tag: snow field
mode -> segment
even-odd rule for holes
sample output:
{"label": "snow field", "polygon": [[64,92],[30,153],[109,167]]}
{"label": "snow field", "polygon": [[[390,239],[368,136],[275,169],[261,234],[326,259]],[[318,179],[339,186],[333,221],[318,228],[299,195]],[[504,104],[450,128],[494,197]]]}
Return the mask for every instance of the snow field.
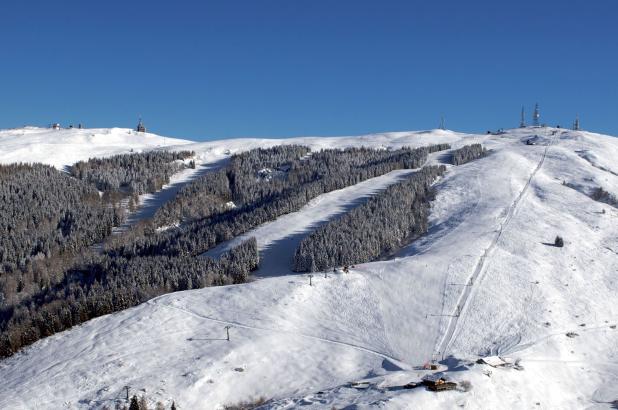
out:
{"label": "snow field", "polygon": [[[209,409],[261,396],[276,399],[269,408],[326,408],[356,404],[360,409],[379,405],[385,408],[531,408],[552,409],[609,408],[610,401],[618,399],[616,357],[618,350],[618,306],[614,303],[618,293],[618,211],[562,184],[564,180],[588,187],[599,186],[618,195],[617,139],[584,132],[557,132],[552,146],[527,146],[521,142],[540,130],[518,129],[499,136],[483,135],[470,136],[444,131],[382,134],[362,137],[289,139],[282,142],[308,144],[312,149],[361,145],[383,147],[448,142],[455,147],[478,142],[492,150],[488,157],[449,170],[436,186],[439,190],[430,215],[430,233],[398,252],[392,260],[357,265],[350,274],[315,274],[310,287],[307,275],[291,275],[283,269],[293,247],[285,242],[335,214],[353,202],[392,182],[392,174],[317,198],[300,211],[255,229],[265,260],[259,273],[261,278],[248,284],[202,289],[165,295],[128,310],[89,321],[83,325],[38,342],[20,354],[0,362],[0,408],[100,408],[123,396],[124,385],[154,401],[177,402],[182,409]],[[416,367],[441,356],[449,357],[450,375],[457,380],[470,380],[473,390],[435,394],[421,389],[404,390],[399,387],[423,375]],[[182,145],[197,152],[200,163],[211,163],[241,149],[282,143],[278,140],[241,139]],[[486,354],[501,354],[520,359],[524,370],[495,369],[485,365],[467,366],[470,370],[456,370],[457,364],[467,364]],[[452,317],[465,292],[470,292],[456,322]],[[350,388],[349,381],[370,380],[368,389]],[[565,238],[565,248],[549,246],[557,234]],[[483,266],[471,286],[467,286],[484,254]],[[231,324],[230,341],[224,340],[226,326]],[[577,332],[579,336],[567,337],[566,332]],[[429,162],[442,160],[438,154]]]}

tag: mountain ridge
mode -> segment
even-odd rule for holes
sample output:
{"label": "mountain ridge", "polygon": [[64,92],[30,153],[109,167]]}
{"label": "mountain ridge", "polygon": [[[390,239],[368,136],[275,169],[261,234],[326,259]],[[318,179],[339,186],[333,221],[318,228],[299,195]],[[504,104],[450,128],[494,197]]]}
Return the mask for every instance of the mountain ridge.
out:
{"label": "mountain ridge", "polygon": [[[618,209],[588,196],[598,186],[614,195],[618,193],[615,159],[618,155],[618,139],[598,134],[552,128],[507,129],[505,135],[473,135],[447,131],[413,132],[330,138],[309,137],[282,140],[248,139],[180,143],[183,149],[193,150],[204,165],[251,147],[302,142],[313,149],[367,145],[381,149],[449,142],[454,148],[479,142],[490,151],[487,157],[456,167],[450,165],[446,175],[436,183],[436,199],[432,202],[429,233],[397,252],[392,259],[356,265],[349,274],[314,274],[312,287],[306,275],[261,276],[251,283],[179,292],[160,296],[136,307],[97,319],[40,341],[15,356],[0,362],[0,408],[56,408],[67,403],[78,408],[112,406],[125,385],[154,401],[177,402],[180,408],[214,408],[261,396],[274,400],[265,408],[318,408],[355,404],[364,409],[379,401],[387,408],[438,408],[462,405],[474,408],[523,407],[558,408],[601,408],[617,398],[618,354],[618,309],[610,302],[618,296],[618,223]],[[418,367],[433,359],[440,360],[451,377],[472,382],[472,391],[435,394],[422,390],[394,389],[425,374]],[[496,354],[521,359],[522,372],[473,364],[479,357]],[[275,238],[267,226],[258,227],[272,236],[260,246],[262,251],[289,237],[288,231]],[[313,219],[321,203],[317,201],[294,214]],[[564,249],[546,245],[558,234],[565,238]],[[367,389],[357,389],[347,382],[366,379]],[[12,156],[0,154],[0,162],[28,155],[26,150]],[[230,341],[222,341],[225,325],[232,325]],[[527,139],[540,135],[538,145],[526,145]],[[473,275],[481,259],[483,275]],[[428,163],[440,163],[443,159],[435,154]],[[441,337],[450,334],[450,343],[440,344]],[[465,307],[458,302],[469,289]],[[160,148],[149,142],[143,149]],[[37,398],[27,394],[36,388]]]}

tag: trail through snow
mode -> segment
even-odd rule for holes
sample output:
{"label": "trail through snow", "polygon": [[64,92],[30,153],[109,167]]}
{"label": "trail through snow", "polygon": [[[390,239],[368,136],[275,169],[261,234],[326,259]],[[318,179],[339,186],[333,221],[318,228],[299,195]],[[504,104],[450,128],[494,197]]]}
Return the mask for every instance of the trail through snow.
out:
{"label": "trail through snow", "polygon": [[542,167],[550,147],[556,138],[556,134],[553,134],[545,148],[538,164],[534,169],[529,178],[517,197],[509,207],[504,219],[500,224],[495,237],[487,248],[484,250],[466,284],[462,285],[462,292],[459,298],[452,314],[448,315],[448,325],[443,337],[434,354],[434,357],[440,356],[443,361],[453,340],[456,336],[456,331],[460,316],[465,314],[469,299],[474,293],[475,286],[479,286],[483,279],[482,275],[488,262],[488,260],[503,234],[504,230],[508,228],[510,222],[516,212],[518,207],[527,193],[531,183],[537,173]]}
{"label": "trail through snow", "polygon": [[[292,335],[317,341],[355,349],[363,352],[372,354],[388,360],[394,365],[402,369],[408,369],[410,366],[400,361],[400,359],[394,358],[382,352],[358,345],[316,336],[296,331],[291,331],[283,329],[276,329],[245,324],[234,321],[228,321],[207,316],[199,314],[187,309],[171,304],[159,304],[163,307],[177,309],[188,314],[198,317],[205,320],[222,324],[230,325],[234,327],[273,333],[286,333]],[[157,302],[150,301],[147,303],[155,303]]]}
{"label": "trail through snow", "polygon": [[261,277],[295,274],[291,269],[294,252],[302,239],[321,225],[343,214],[365,202],[367,199],[415,172],[415,170],[396,170],[384,175],[370,179],[352,186],[324,194],[312,200],[303,207],[299,211],[284,215],[274,221],[266,223],[244,234],[207,251],[204,255],[216,257],[251,237],[256,237],[260,254],[260,266],[254,274]]}
{"label": "trail through snow", "polygon": [[115,233],[123,232],[131,228],[140,222],[154,217],[158,209],[162,207],[165,203],[173,199],[182,188],[193,181],[209,172],[213,172],[225,165],[225,159],[218,162],[203,164],[197,164],[195,169],[188,168],[172,175],[169,183],[162,187],[159,191],[149,194],[140,195],[138,207],[135,211],[129,213],[125,222],[114,230]]}
{"label": "trail through snow", "polygon": [[[448,172],[437,184],[437,195],[431,206],[429,234],[397,253],[392,259],[357,265],[349,275],[315,275],[310,287],[306,275],[290,275],[287,265],[296,239],[397,180],[395,173],[319,197],[304,208],[253,230],[265,258],[258,279],[246,284],[192,290],[164,295],[131,309],[105,316],[42,340],[0,364],[0,409],[18,410],[37,408],[101,408],[121,404],[125,385],[138,394],[146,394],[151,404],[176,402],[180,409],[212,409],[262,396],[270,400],[265,409],[376,408],[478,408],[601,409],[618,398],[618,305],[612,302],[618,298],[618,211],[562,184],[569,181],[588,189],[599,187],[618,195],[618,176],[595,165],[610,169],[618,156],[618,140],[598,134],[551,129],[526,128],[509,130],[504,135],[468,135],[445,131],[387,133],[345,138],[247,139],[181,144],[182,149],[195,150],[199,163],[211,164],[245,149],[295,143],[310,145],[311,149],[370,146],[383,149],[448,142],[455,148],[478,141],[492,151],[487,157],[458,167],[448,166]],[[439,351],[447,360],[448,374],[457,381],[471,381],[472,391],[439,393],[401,387],[427,373],[419,367]],[[0,147],[11,147],[14,152],[0,154],[0,161],[27,159],[30,152],[45,157],[35,146],[44,138],[41,131],[16,130],[0,133]],[[103,135],[118,141],[139,137],[123,131],[100,131],[101,138],[76,135],[75,144],[96,144],[96,152],[118,152],[128,148],[102,146]],[[509,355],[520,360],[523,370],[498,369],[472,363],[485,353]],[[525,140],[541,132],[556,132],[548,146],[526,146]],[[69,143],[75,135],[66,132],[61,155],[48,162],[67,164]],[[545,246],[558,233],[565,238],[565,248]],[[226,325],[232,325],[230,341],[224,340]],[[442,314],[459,310],[459,316],[445,319]],[[79,156],[86,156],[87,147],[79,147]]]}

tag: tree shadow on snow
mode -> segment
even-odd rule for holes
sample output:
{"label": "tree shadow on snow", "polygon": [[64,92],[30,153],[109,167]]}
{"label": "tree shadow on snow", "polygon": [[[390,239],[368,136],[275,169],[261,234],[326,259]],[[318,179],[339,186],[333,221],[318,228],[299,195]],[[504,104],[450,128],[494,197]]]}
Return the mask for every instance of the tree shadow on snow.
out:
{"label": "tree shadow on snow", "polygon": [[[388,359],[384,358],[382,364],[382,369],[391,372],[399,371],[403,370],[403,369]],[[380,375],[373,370],[371,370],[362,378],[365,379],[370,379]]]}
{"label": "tree shadow on snow", "polygon": [[440,238],[452,231],[458,226],[463,223],[470,214],[470,210],[466,208],[444,221],[438,224],[430,226],[427,232],[410,242],[404,245],[397,250],[391,253],[386,259],[390,259],[398,257],[408,257],[422,254],[430,248],[432,243],[436,242]]}
{"label": "tree shadow on snow", "polygon": [[384,359],[382,363],[382,368],[387,371],[399,371],[403,370],[402,368],[395,364],[391,361],[387,359]]}
{"label": "tree shadow on snow", "polygon": [[260,265],[257,271],[253,272],[257,276],[268,277],[295,274],[300,274],[292,270],[294,253],[302,240],[321,226],[344,215],[353,209],[367,202],[371,195],[367,195],[358,198],[342,206],[340,211],[331,215],[327,218],[316,222],[308,227],[271,243],[263,248],[260,252]]}
{"label": "tree shadow on snow", "polygon": [[436,156],[435,160],[439,163],[441,164],[450,165],[452,164],[453,157],[453,153],[451,151],[447,151],[440,154]]}
{"label": "tree shadow on snow", "polygon": [[[357,207],[365,203],[374,195],[383,190],[379,190],[373,193],[361,196],[349,202],[339,206],[340,210],[337,212],[304,228],[300,229],[261,248],[259,253],[260,261],[258,269],[252,273],[254,276],[263,277],[276,277],[288,275],[297,275],[300,273],[292,271],[294,253],[301,241],[310,234],[321,226],[333,220],[342,216]],[[255,235],[252,233],[260,227],[238,237],[222,243],[204,253],[204,256],[217,258],[224,252],[238,243]],[[264,223],[266,224],[274,223],[274,221]]]}

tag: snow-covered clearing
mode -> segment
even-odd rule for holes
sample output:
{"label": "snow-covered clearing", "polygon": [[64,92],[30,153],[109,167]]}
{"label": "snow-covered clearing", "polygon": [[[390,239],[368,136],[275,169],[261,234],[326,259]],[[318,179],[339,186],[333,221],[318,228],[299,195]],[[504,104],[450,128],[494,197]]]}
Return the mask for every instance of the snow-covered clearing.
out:
{"label": "snow-covered clearing", "polygon": [[201,163],[197,163],[195,168],[187,168],[175,174],[170,178],[170,182],[162,187],[162,189],[154,193],[139,195],[138,207],[134,212],[130,212],[124,224],[116,229],[115,232],[120,232],[125,231],[139,222],[153,217],[159,208],[160,208],[167,202],[173,199],[180,189],[197,178],[209,172],[212,172],[221,167],[225,162],[225,158],[220,161],[206,164]]}
{"label": "snow-covered clearing", "polygon": [[[111,407],[124,396],[124,386],[155,401],[176,402],[181,409],[208,409],[261,396],[276,400],[266,407],[321,409],[355,404],[360,408],[528,408],[551,409],[609,408],[618,397],[618,253],[618,209],[593,200],[562,182],[602,188],[618,196],[618,139],[590,133],[548,129],[516,129],[504,135],[467,135],[441,131],[421,133],[394,133],[360,137],[277,140],[232,140],[190,144],[182,147],[195,150],[204,164],[239,150],[284,143],[306,143],[313,149],[357,145],[383,147],[448,142],[455,147],[478,141],[492,151],[488,157],[449,170],[437,184],[438,192],[430,218],[430,233],[387,260],[359,265],[349,274],[314,275],[311,287],[306,275],[282,275],[287,256],[271,255],[259,273],[265,277],[243,285],[202,289],[165,295],[126,311],[92,320],[83,325],[38,342],[22,353],[0,362],[0,409]],[[259,227],[254,232],[265,254],[271,249],[287,252],[285,241],[340,212],[352,201],[386,186],[393,175],[389,175],[320,197],[298,212]],[[470,380],[472,390],[434,393],[418,388],[409,391],[400,387],[425,373],[416,367],[442,356],[449,375],[457,381]],[[523,371],[472,364],[479,356],[498,354],[521,360]],[[527,146],[523,141],[536,133],[544,137],[539,145]],[[564,249],[551,246],[556,234],[565,238]],[[355,389],[348,382],[365,379],[369,382]],[[231,341],[225,340],[225,325],[231,325]]]}
{"label": "snow-covered clearing", "polygon": [[302,239],[319,226],[361,204],[369,197],[381,191],[415,171],[413,170],[397,170],[382,176],[365,181],[353,186],[321,195],[310,202],[297,212],[284,215],[272,222],[267,223],[247,233],[220,245],[205,253],[204,255],[216,257],[251,237],[256,237],[260,254],[260,268],[254,273],[258,276],[274,276],[291,274],[292,258],[297,247]]}

